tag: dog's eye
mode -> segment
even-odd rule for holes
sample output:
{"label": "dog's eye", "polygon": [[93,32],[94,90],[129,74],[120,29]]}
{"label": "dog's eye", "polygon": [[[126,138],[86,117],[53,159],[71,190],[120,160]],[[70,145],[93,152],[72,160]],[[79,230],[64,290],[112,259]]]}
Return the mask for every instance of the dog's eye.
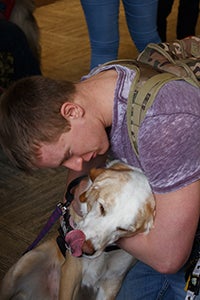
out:
{"label": "dog's eye", "polygon": [[104,207],[101,203],[99,203],[101,215],[105,216],[106,213]]}
{"label": "dog's eye", "polygon": [[126,232],[127,232],[127,229],[120,227],[115,228],[119,231]]}

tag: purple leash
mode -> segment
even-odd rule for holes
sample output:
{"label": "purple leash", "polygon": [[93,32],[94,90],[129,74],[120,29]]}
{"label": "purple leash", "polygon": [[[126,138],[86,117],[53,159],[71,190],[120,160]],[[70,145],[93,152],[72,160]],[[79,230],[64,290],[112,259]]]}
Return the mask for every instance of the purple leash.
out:
{"label": "purple leash", "polygon": [[37,237],[32,243],[26,250],[23,254],[24,254],[33,249],[37,246],[37,245],[43,238],[48,232],[55,223],[59,218],[62,214],[63,213],[62,208],[63,205],[60,203],[58,203],[58,204],[46,223],[43,228],[40,232]]}
{"label": "purple leash", "polygon": [[72,193],[71,192],[72,188],[81,182],[80,181],[87,175],[83,175],[71,181],[69,185],[65,196],[66,200],[66,203],[63,203],[59,202],[51,215],[41,231],[40,232],[37,237],[32,243],[26,250],[23,254],[23,255],[36,247],[38,244],[44,237],[55,223],[61,216],[65,214],[74,197]]}

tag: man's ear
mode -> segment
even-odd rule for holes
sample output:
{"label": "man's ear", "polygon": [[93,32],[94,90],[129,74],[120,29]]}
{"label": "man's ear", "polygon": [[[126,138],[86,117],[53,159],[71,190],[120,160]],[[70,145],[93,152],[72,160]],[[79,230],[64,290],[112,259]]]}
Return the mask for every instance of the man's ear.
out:
{"label": "man's ear", "polygon": [[60,111],[62,116],[66,119],[75,119],[83,116],[84,114],[84,109],[79,105],[75,103],[70,102],[66,102],[61,106],[61,110]]}

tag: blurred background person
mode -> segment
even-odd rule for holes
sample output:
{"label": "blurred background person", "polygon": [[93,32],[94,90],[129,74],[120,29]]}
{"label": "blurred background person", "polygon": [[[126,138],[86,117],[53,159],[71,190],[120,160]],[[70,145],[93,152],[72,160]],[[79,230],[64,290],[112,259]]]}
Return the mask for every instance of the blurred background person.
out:
{"label": "blurred background person", "polygon": [[13,82],[21,78],[28,76],[41,74],[40,66],[39,62],[33,53],[33,52],[29,45],[25,35],[23,31],[15,24],[6,20],[3,17],[0,21],[0,94]]}
{"label": "blurred background person", "polygon": [[[180,0],[179,3],[177,20],[176,33],[177,39],[182,39],[188,36],[190,36],[195,35],[195,31],[198,18],[199,14],[199,6],[200,0]],[[174,0],[158,0],[158,11],[157,22],[158,32],[163,43],[167,41],[167,18],[171,12],[174,2]]]}
{"label": "blurred background person", "polygon": [[[119,38],[119,16],[120,0],[81,0],[81,4],[84,12],[89,34],[91,49],[91,69],[105,62],[116,59],[118,58]],[[157,30],[157,8],[158,0],[148,0],[144,1],[138,0],[122,0],[125,12],[126,19],[130,35],[138,51],[141,52],[149,42],[157,43],[161,42]]]}

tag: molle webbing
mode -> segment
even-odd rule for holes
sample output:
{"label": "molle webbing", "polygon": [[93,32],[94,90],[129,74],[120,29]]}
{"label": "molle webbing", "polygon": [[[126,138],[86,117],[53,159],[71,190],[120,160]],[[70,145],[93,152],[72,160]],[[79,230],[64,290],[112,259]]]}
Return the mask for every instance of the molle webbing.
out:
{"label": "molle webbing", "polygon": [[198,86],[197,82],[193,80],[193,78],[186,76],[182,77],[172,73],[156,69],[149,65],[136,60],[126,59],[122,59],[120,60],[116,60],[103,64],[106,65],[117,65],[115,64],[126,66],[126,67],[135,71],[135,76],[131,85],[129,92],[127,107],[127,124],[129,136],[134,152],[138,157],[138,136],[139,128],[145,116],[147,111],[152,105],[157,93],[163,85],[172,80],[184,80],[188,82],[193,85]]}

